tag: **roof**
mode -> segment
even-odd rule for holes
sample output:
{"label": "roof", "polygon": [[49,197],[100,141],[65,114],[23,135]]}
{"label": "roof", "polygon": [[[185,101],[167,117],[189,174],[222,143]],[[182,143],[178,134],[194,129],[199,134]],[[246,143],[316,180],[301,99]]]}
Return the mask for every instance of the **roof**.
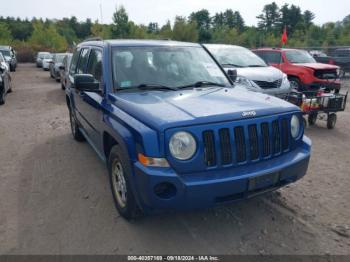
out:
{"label": "roof", "polygon": [[93,45],[102,46],[106,44],[108,44],[112,46],[128,46],[128,47],[132,46],[136,47],[159,46],[185,46],[200,47],[200,45],[196,43],[182,42],[166,40],[128,40],[124,39],[126,40],[114,40],[90,41],[86,41],[79,44],[80,45],[84,46],[85,45]]}
{"label": "roof", "polygon": [[257,48],[252,50],[255,51],[296,51],[294,50],[303,51],[307,51],[302,49],[285,48],[273,48],[265,47],[263,48]]}
{"label": "roof", "polygon": [[225,48],[240,49],[247,49],[244,47],[235,45],[223,44],[204,44],[205,47],[210,48]]}
{"label": "roof", "polygon": [[0,45],[0,50],[11,50],[11,47],[9,46]]}

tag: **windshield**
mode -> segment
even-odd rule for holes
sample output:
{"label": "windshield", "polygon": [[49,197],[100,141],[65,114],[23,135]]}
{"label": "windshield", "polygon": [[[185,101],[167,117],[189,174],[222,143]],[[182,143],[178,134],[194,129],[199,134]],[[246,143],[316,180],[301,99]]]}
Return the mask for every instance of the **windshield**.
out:
{"label": "windshield", "polygon": [[44,54],[42,58],[45,59],[52,59],[52,55],[50,54]]}
{"label": "windshield", "polygon": [[0,50],[0,51],[3,55],[5,57],[6,56],[10,57],[11,56],[10,51],[6,50]]}
{"label": "windshield", "polygon": [[289,62],[292,63],[316,63],[316,61],[308,52],[299,50],[292,50],[290,51],[286,51],[286,56]]}
{"label": "windshield", "polygon": [[235,47],[216,47],[206,46],[219,62],[222,65],[230,65],[240,67],[265,67],[267,66],[265,62],[259,57],[248,49]]}
{"label": "windshield", "polygon": [[117,89],[126,89],[143,85],[153,85],[164,86],[174,88],[178,88],[194,84],[201,81],[210,82],[226,85],[230,85],[229,81],[216,63],[203,48],[199,47],[124,47],[120,48],[114,48],[112,56],[114,84]]}

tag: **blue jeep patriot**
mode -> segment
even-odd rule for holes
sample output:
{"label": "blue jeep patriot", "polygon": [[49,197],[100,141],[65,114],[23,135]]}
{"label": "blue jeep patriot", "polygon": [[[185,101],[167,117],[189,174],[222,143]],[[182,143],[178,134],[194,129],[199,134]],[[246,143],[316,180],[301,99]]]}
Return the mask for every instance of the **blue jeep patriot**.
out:
{"label": "blue jeep patriot", "polygon": [[69,79],[66,91],[66,102],[69,110],[72,134],[76,141],[88,141],[108,167],[111,189],[116,207],[121,215],[128,219],[140,214],[167,209],[188,209],[208,207],[247,198],[282,187],[303,177],[307,170],[310,156],[311,142],[304,134],[302,116],[299,108],[280,99],[248,91],[232,82],[233,72],[229,77],[204,47],[198,44],[167,41],[107,40],[103,41],[86,41],[76,47],[69,70]]}

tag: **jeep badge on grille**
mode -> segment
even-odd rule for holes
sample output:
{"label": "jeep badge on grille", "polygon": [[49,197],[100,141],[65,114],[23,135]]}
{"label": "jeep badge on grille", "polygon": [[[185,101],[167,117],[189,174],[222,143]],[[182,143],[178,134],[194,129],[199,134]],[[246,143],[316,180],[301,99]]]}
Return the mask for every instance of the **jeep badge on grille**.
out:
{"label": "jeep badge on grille", "polygon": [[243,112],[242,115],[242,117],[251,117],[256,116],[256,111],[246,111],[248,112]]}

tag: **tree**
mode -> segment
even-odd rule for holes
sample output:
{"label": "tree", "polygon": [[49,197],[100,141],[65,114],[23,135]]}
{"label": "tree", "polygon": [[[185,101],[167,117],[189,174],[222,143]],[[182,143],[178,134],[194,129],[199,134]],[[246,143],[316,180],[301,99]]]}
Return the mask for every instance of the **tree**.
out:
{"label": "tree", "polygon": [[149,23],[147,30],[148,33],[153,34],[157,34],[159,32],[159,28],[158,23],[150,22],[152,23]]}
{"label": "tree", "polygon": [[280,22],[280,27],[279,31],[281,32],[283,30],[284,26],[287,26],[288,31],[289,35],[293,36],[292,35],[295,30],[303,30],[303,16],[300,8],[294,5],[289,6],[288,4],[284,4],[280,10],[281,15]]}
{"label": "tree", "polygon": [[277,33],[276,29],[278,30],[280,27],[280,13],[278,5],[274,2],[273,3],[265,5],[263,9],[263,13],[258,16],[257,15],[259,29],[270,32],[272,32]]}
{"label": "tree", "polygon": [[223,14],[224,21],[224,25],[225,25],[230,28],[235,28],[238,32],[242,32],[244,29],[245,23],[241,15],[238,11],[233,12],[233,10],[231,9],[227,9]]}
{"label": "tree", "polygon": [[12,37],[10,29],[9,30],[8,25],[2,22],[0,24],[0,42],[7,45],[11,44],[12,40],[13,40]]}
{"label": "tree", "polygon": [[309,27],[314,23],[312,22],[315,18],[315,14],[308,10],[305,10],[303,14],[303,18],[306,30],[307,29],[311,28]]}
{"label": "tree", "polygon": [[197,26],[195,22],[188,22],[186,18],[178,16],[175,19],[175,21],[173,31],[173,38],[174,40],[183,41],[197,42],[198,40],[198,35]]}
{"label": "tree", "polygon": [[191,13],[189,17],[189,22],[191,23],[195,23],[197,26],[199,42],[209,42],[211,39],[211,32],[209,31],[211,23],[211,20],[209,11],[205,9],[199,10],[201,11]]}
{"label": "tree", "polygon": [[38,22],[33,25],[34,26],[34,30],[32,35],[30,39],[29,38],[29,43],[33,46],[35,50],[40,51],[38,50],[58,51],[56,52],[62,51],[66,51],[67,47],[68,47],[66,39],[58,33],[54,25],[53,24],[49,24],[49,25],[45,27],[43,23]]}
{"label": "tree", "polygon": [[171,24],[169,20],[168,20],[166,24],[160,29],[159,34],[160,38],[167,39],[171,39],[173,35]]}
{"label": "tree", "polygon": [[110,26],[102,24],[101,24],[96,20],[94,24],[93,24],[91,28],[91,32],[90,34],[94,37],[99,37],[103,39],[107,39],[111,38],[111,33]]}
{"label": "tree", "polygon": [[112,38],[127,38],[129,34],[129,18],[127,13],[124,7],[120,5],[119,9],[117,6],[116,10],[113,15]]}

